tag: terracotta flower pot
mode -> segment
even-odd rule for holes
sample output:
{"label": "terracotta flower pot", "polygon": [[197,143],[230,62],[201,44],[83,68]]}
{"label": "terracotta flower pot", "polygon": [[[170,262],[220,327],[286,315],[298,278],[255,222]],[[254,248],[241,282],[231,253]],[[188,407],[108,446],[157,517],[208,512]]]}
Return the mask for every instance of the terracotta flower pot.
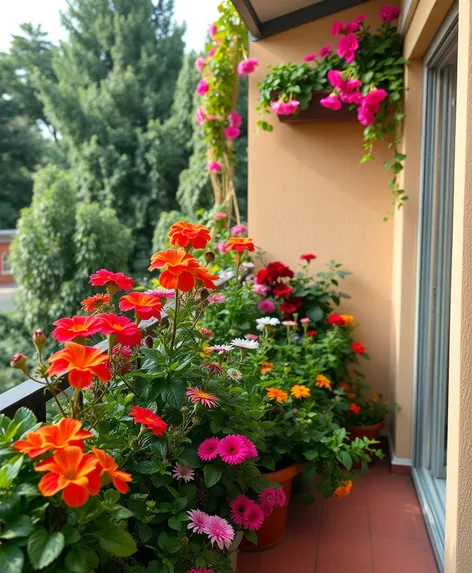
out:
{"label": "terracotta flower pot", "polygon": [[283,488],[287,499],[286,505],[282,507],[276,506],[272,514],[265,518],[264,522],[261,528],[257,533],[258,537],[258,542],[257,546],[244,539],[241,545],[241,551],[259,551],[271,548],[279,544],[285,537],[289,504],[290,502],[293,478],[301,472],[303,468],[303,464],[294,464],[282,470],[265,474],[271,482],[280,484]]}
{"label": "terracotta flower pot", "polygon": [[354,439],[358,437],[360,438],[367,437],[368,439],[377,440],[379,439],[380,432],[384,426],[385,422],[383,419],[382,421],[376,424],[369,425],[365,426],[354,426],[346,425],[346,431],[349,432],[351,438]]}

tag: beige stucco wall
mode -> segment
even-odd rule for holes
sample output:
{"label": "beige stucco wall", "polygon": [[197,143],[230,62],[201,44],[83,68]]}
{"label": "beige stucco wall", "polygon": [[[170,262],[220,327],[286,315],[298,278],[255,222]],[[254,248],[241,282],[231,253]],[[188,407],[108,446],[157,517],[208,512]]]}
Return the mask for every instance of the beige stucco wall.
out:
{"label": "beige stucco wall", "polygon": [[[267,74],[267,66],[285,61],[301,61],[306,54],[334,41],[330,33],[333,16],[304,25],[262,41],[250,43],[251,56],[259,59],[259,69],[250,77],[249,100],[249,229],[257,244],[266,251],[267,260],[280,260],[296,266],[300,253],[313,252],[319,257],[313,268],[318,272],[329,259],[336,259],[354,274],[341,285],[353,298],[344,305],[345,310],[354,314],[360,323],[356,338],[365,345],[372,358],[370,362],[363,361],[362,370],[366,373],[368,382],[378,391],[388,395],[389,383],[393,221],[383,222],[384,215],[391,207],[391,197],[387,185],[390,173],[381,166],[389,157],[388,151],[380,146],[376,151],[377,161],[364,165],[359,164],[362,153],[362,127],[357,123],[316,123],[292,126],[283,125],[273,116],[274,133],[256,132],[258,90],[256,84]],[[374,0],[336,15],[339,19],[348,20],[366,12],[369,21],[376,23],[383,0]]]}

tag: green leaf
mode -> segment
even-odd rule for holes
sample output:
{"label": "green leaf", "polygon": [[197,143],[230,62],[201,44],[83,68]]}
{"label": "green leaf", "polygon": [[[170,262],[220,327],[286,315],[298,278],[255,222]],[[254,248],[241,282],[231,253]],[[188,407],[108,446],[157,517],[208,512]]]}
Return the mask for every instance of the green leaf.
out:
{"label": "green leaf", "polygon": [[181,454],[178,459],[179,462],[191,468],[197,468],[201,467],[201,463],[197,453],[196,449],[190,448],[186,448]]}
{"label": "green leaf", "polygon": [[205,484],[207,488],[211,487],[217,483],[222,478],[222,473],[220,469],[215,468],[210,465],[206,465],[204,468],[204,474]]}
{"label": "green leaf", "polygon": [[184,403],[186,399],[185,390],[186,390],[186,386],[182,384],[176,384],[169,387],[166,387],[162,393],[162,397],[165,402],[176,409],[180,409]]}
{"label": "green leaf", "polygon": [[29,557],[34,569],[38,570],[42,569],[59,557],[65,545],[64,535],[60,532],[49,533],[49,532],[42,528],[37,530],[30,536],[27,547]]}
{"label": "green leaf", "polygon": [[244,537],[253,544],[256,545],[258,544],[258,539],[257,535],[254,531],[250,531],[248,530],[244,532]]}
{"label": "green leaf", "polygon": [[7,489],[12,484],[14,480],[17,476],[22,466],[23,462],[23,456],[19,456],[16,460],[10,460],[10,463],[4,464],[0,470],[0,489]]}
{"label": "green leaf", "polygon": [[311,307],[306,313],[309,318],[315,323],[320,321],[323,320],[324,314],[322,309],[318,307]]}
{"label": "green leaf", "polygon": [[143,523],[141,523],[138,528],[138,534],[140,539],[143,544],[147,543],[151,538],[152,536],[152,531],[151,527],[147,524]]}
{"label": "green leaf", "polygon": [[172,529],[176,531],[180,531],[182,526],[182,523],[174,516],[173,516],[168,519],[168,526]]}
{"label": "green leaf", "polygon": [[121,527],[111,523],[98,531],[96,535],[103,550],[104,550],[113,556],[120,557],[128,557],[137,551],[136,543],[130,534]]}
{"label": "green leaf", "polygon": [[119,492],[114,489],[110,489],[105,492],[104,497],[105,501],[111,504],[115,503],[119,500],[120,496]]}
{"label": "green leaf", "polygon": [[348,470],[350,470],[352,466],[353,462],[351,455],[347,452],[346,451],[342,451],[338,456],[338,458],[341,462],[346,468]]}
{"label": "green leaf", "polygon": [[19,537],[26,537],[30,535],[34,529],[34,527],[31,518],[25,515],[20,515],[15,518],[11,521],[6,524],[6,528],[4,532],[0,534],[0,538],[5,539],[11,539]]}
{"label": "green leaf", "polygon": [[0,546],[0,569],[1,573],[22,573],[24,561],[24,555],[22,550],[18,546],[8,544],[10,545]]}
{"label": "green leaf", "polygon": [[80,546],[76,545],[77,546],[72,547],[68,553],[65,560],[65,565],[67,566],[67,570],[71,573],[88,573],[90,570],[89,565],[87,559],[87,555]]}
{"label": "green leaf", "polygon": [[81,537],[79,532],[78,532],[77,528],[69,524],[66,524],[61,530],[64,536],[65,541],[65,545],[71,545],[78,542],[79,541]]}

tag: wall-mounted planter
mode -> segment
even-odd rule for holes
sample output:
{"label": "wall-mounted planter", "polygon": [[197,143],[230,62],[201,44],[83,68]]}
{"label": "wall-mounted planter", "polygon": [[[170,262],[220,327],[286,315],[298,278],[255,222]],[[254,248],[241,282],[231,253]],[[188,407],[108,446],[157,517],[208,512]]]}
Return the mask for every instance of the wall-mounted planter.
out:
{"label": "wall-mounted planter", "polygon": [[278,115],[280,123],[291,124],[321,122],[337,122],[356,121],[357,117],[356,110],[350,110],[348,105],[343,105],[341,109],[337,111],[332,110],[324,107],[320,104],[320,100],[328,96],[332,92],[328,90],[313,92],[313,97],[307,109],[299,111],[298,113],[290,115]]}

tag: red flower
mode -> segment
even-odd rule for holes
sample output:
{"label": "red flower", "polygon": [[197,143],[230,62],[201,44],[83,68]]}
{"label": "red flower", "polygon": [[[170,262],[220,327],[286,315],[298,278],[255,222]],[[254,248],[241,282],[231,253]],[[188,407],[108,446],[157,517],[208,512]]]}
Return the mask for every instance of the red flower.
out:
{"label": "red flower", "polygon": [[341,315],[333,313],[331,313],[328,317],[328,324],[333,325],[341,326],[345,325],[345,321]]}
{"label": "red flower", "polygon": [[240,254],[246,250],[252,252],[255,250],[255,246],[253,240],[249,238],[236,237],[232,237],[227,240],[226,245],[226,249],[236,251]]}
{"label": "red flower", "polygon": [[119,343],[125,346],[137,346],[141,341],[142,336],[140,330],[134,322],[123,316],[119,316],[115,314],[103,314],[98,316],[101,322],[100,329],[101,334],[114,335]]}
{"label": "red flower", "polygon": [[287,266],[280,262],[270,262],[266,267],[266,268],[259,271],[256,278],[256,282],[260,284],[272,284],[276,282],[280,278],[294,278],[294,272]]}
{"label": "red flower", "polygon": [[83,389],[89,386],[92,382],[95,375],[100,381],[105,382],[111,379],[108,363],[108,356],[101,353],[99,349],[85,346],[72,342],[66,342],[64,349],[56,353],[49,358],[51,365],[48,371],[48,375],[61,375],[67,373],[69,374],[69,384],[74,387],[79,389]]}
{"label": "red flower", "polygon": [[123,311],[127,311],[134,310],[139,319],[147,320],[153,317],[157,319],[161,318],[162,303],[158,295],[139,292],[132,292],[132,293],[122,296],[119,302],[119,308]]}
{"label": "red flower", "polygon": [[285,314],[287,315],[291,315],[297,311],[303,304],[303,300],[301,298],[297,297],[292,297],[294,298],[289,299],[284,303],[280,305],[280,311]]}
{"label": "red flower", "polygon": [[316,255],[315,255],[311,253],[306,253],[308,254],[302,254],[300,257],[301,260],[308,261],[308,262],[317,258]]}
{"label": "red flower", "polygon": [[352,402],[349,406],[349,411],[356,415],[357,415],[360,413],[361,409],[357,404],[353,403]]}
{"label": "red flower", "polygon": [[195,249],[205,249],[207,244],[211,239],[211,235],[209,230],[203,225],[199,225],[183,222],[182,221],[172,225],[168,234],[171,244],[183,248],[187,247],[189,244]]}
{"label": "red flower", "polygon": [[195,280],[194,271],[200,267],[198,261],[191,255],[180,249],[168,249],[168,250],[155,253],[151,258],[151,264],[149,268],[150,271],[161,268],[165,268],[159,278],[160,283],[164,288],[173,289],[177,289],[184,292],[187,292],[193,289],[195,285]]}
{"label": "red flower", "polygon": [[119,290],[130,291],[134,286],[134,282],[132,278],[124,275],[122,272],[114,273],[105,269],[101,269],[91,275],[89,283],[94,286],[106,286],[109,293],[113,294]]}
{"label": "red flower", "polygon": [[357,342],[353,342],[351,345],[352,350],[356,353],[357,353],[361,354],[365,352],[365,348],[361,343]]}
{"label": "red flower", "polygon": [[307,333],[308,336],[313,336],[317,335],[317,331],[313,330],[308,330]]}
{"label": "red flower", "polygon": [[273,295],[277,298],[284,298],[290,295],[293,289],[288,285],[281,283],[280,284],[276,284],[273,288]]}
{"label": "red flower", "polygon": [[167,429],[167,425],[165,421],[159,416],[149,409],[136,406],[131,408],[130,417],[134,418],[134,422],[137,424],[142,424],[152,431],[156,436],[160,436],[164,434]]}
{"label": "red flower", "polygon": [[52,337],[59,342],[65,342],[70,341],[78,337],[86,338],[95,334],[100,331],[100,322],[97,317],[91,316],[75,316],[71,318],[63,318],[58,320],[53,323],[57,328],[52,333]]}
{"label": "red flower", "polygon": [[114,459],[101,449],[92,448],[92,452],[98,462],[96,470],[99,476],[111,479],[114,486],[120,493],[125,494],[128,492],[129,487],[126,482],[132,482],[132,478],[131,474],[124,472],[118,469],[118,466]]}
{"label": "red flower", "polygon": [[85,299],[80,303],[84,311],[92,313],[95,312],[99,312],[101,307],[102,306],[110,303],[110,298],[107,294],[101,293],[92,296]]}

